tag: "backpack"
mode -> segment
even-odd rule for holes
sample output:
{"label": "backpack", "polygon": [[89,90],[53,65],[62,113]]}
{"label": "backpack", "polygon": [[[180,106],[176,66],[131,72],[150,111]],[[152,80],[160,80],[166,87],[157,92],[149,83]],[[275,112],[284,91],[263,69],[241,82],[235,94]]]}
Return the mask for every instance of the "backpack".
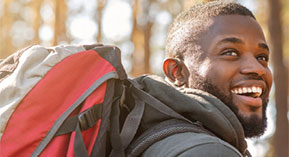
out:
{"label": "backpack", "polygon": [[[190,131],[203,132],[202,128],[198,129],[187,119],[144,91],[138,83],[128,78],[126,73],[121,63],[121,57],[120,50],[114,46],[92,45],[84,46],[60,46],[47,48],[40,46],[34,46],[23,49],[12,55],[0,63],[0,114],[1,118],[0,125],[0,156],[106,156],[138,156],[148,147],[155,142],[175,133]],[[149,105],[161,113],[179,121],[166,121],[155,129],[149,130],[144,133],[139,131],[139,128],[146,105]]]}

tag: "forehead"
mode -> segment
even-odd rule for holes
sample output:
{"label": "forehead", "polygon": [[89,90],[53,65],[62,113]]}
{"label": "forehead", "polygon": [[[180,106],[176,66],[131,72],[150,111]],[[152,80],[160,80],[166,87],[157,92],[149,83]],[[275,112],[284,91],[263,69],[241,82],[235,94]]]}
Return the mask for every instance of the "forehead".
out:
{"label": "forehead", "polygon": [[[235,37],[245,41],[248,40],[258,42],[265,42],[265,40],[263,32],[259,24],[258,24],[256,20],[249,16],[235,15],[221,15],[223,16],[218,16],[213,18],[211,24],[203,37],[203,42],[206,41],[221,40],[222,38],[229,37]],[[210,39],[212,40],[207,40]]]}

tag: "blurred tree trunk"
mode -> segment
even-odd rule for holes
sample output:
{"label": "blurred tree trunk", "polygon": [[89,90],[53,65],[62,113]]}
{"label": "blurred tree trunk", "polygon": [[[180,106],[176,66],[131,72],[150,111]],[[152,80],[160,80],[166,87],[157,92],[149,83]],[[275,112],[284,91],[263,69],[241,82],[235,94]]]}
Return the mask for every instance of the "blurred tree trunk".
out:
{"label": "blurred tree trunk", "polygon": [[274,152],[276,157],[288,157],[289,155],[288,151],[289,147],[288,122],[287,116],[288,108],[288,76],[286,66],[284,65],[283,50],[283,45],[282,26],[281,15],[282,9],[280,4],[280,0],[269,0],[269,10],[270,12],[268,21],[271,45],[271,52],[273,61],[273,65],[275,88],[275,93],[276,117],[276,129],[274,137]]}
{"label": "blurred tree trunk", "polygon": [[183,2],[184,6],[183,5],[184,9],[184,10],[188,9],[194,5],[195,5],[202,2],[206,2],[215,1],[213,0],[185,0],[184,4]]}
{"label": "blurred tree trunk", "polygon": [[144,29],[144,62],[144,74],[151,73],[150,66],[150,58],[151,54],[150,47],[150,42],[152,27],[153,25],[152,20],[149,14],[150,10],[150,6],[153,1],[154,0],[150,0],[148,1],[144,1],[142,2],[146,4],[141,5],[143,6],[143,17],[146,18],[146,22],[143,29]]}
{"label": "blurred tree trunk", "polygon": [[[152,24],[151,25],[148,21],[143,25],[145,26],[141,26],[137,23],[137,19],[140,14],[144,13],[147,18],[148,14],[147,12],[143,12],[140,7],[140,2],[139,0],[135,0],[134,2],[133,0],[133,26],[132,35],[131,39],[134,44],[133,62],[132,67],[131,74],[134,76],[138,76],[146,73],[150,73],[150,66],[149,62],[150,54],[150,47],[149,42],[151,34],[151,30]],[[151,2],[147,2],[145,3],[149,3]]]}
{"label": "blurred tree trunk", "polygon": [[66,41],[68,40],[66,36],[66,21],[67,9],[66,0],[55,0],[54,3],[55,14],[54,25],[54,35],[52,43],[52,45],[56,45],[61,41]]}
{"label": "blurred tree trunk", "polygon": [[98,31],[97,38],[97,42],[101,43],[102,39],[102,16],[103,10],[105,6],[106,2],[106,0],[98,0],[97,13],[97,17]]}
{"label": "blurred tree trunk", "polygon": [[184,10],[188,9],[194,5],[200,2],[200,0],[197,1],[193,0],[185,0],[183,4],[183,6]]}
{"label": "blurred tree trunk", "polygon": [[146,74],[151,72],[150,67],[150,58],[151,54],[150,47],[151,29],[152,29],[153,23],[149,22],[147,22],[146,26],[145,24],[144,33],[144,53],[145,51],[144,60],[145,66],[144,73],[146,73]]}
{"label": "blurred tree trunk", "polygon": [[42,4],[42,0],[33,0],[31,4],[36,16],[35,17],[34,21],[33,19],[34,24],[33,22],[33,27],[35,31],[35,38],[33,44],[40,44],[39,31],[39,29],[42,23],[41,15],[40,12]]}
{"label": "blurred tree trunk", "polygon": [[9,34],[10,30],[13,20],[11,14],[8,9],[9,9],[9,5],[11,1],[12,0],[4,0],[0,3],[3,3],[3,9],[4,9],[3,13],[4,13],[0,20],[0,59],[3,59],[7,57],[13,51],[14,51],[12,44],[10,35]]}
{"label": "blurred tree trunk", "polygon": [[139,0],[134,0],[136,1],[132,1],[133,13],[133,27],[131,39],[134,44],[134,52],[132,55],[132,68],[131,72],[133,76],[138,76],[144,73],[144,67],[143,60],[142,60],[144,56],[143,47],[144,43],[144,39],[142,30],[138,27],[137,20],[137,18],[139,10]]}

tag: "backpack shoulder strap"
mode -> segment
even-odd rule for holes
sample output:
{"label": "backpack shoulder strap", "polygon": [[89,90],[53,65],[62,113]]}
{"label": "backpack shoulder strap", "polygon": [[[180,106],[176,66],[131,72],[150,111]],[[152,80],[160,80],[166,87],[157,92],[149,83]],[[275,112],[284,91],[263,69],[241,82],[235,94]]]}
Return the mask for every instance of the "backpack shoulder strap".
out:
{"label": "backpack shoulder strap", "polygon": [[142,134],[135,140],[132,142],[126,151],[127,156],[138,156],[140,155],[148,148],[153,144],[172,135],[180,133],[191,132],[198,133],[202,133],[210,135],[215,136],[215,135],[204,128],[198,123],[194,123],[192,124],[182,120],[175,119],[171,119],[160,123],[153,127],[149,129]]}
{"label": "backpack shoulder strap", "polygon": [[83,101],[97,88],[103,83],[109,79],[116,78],[118,78],[118,75],[114,72],[110,72],[104,75],[93,83],[90,88],[89,88],[69,107],[57,120],[47,134],[42,140],[33,153],[32,156],[38,156],[45,148],[56,134],[59,129],[63,123],[67,118]]}

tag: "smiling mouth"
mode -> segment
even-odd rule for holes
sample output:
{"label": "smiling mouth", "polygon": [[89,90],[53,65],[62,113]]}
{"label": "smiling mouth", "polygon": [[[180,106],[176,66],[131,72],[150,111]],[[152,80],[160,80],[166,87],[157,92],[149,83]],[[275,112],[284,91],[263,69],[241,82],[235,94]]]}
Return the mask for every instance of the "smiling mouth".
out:
{"label": "smiling mouth", "polygon": [[262,95],[263,91],[264,90],[260,87],[256,86],[253,86],[249,87],[240,87],[231,89],[231,91],[238,99],[238,101],[244,104],[246,104],[251,107],[258,108],[262,106],[262,100],[260,96]]}
{"label": "smiling mouth", "polygon": [[257,87],[253,86],[254,87],[247,87],[235,88],[230,91],[233,93],[239,95],[247,96],[255,98],[260,97],[262,94],[262,89],[261,87]]}

